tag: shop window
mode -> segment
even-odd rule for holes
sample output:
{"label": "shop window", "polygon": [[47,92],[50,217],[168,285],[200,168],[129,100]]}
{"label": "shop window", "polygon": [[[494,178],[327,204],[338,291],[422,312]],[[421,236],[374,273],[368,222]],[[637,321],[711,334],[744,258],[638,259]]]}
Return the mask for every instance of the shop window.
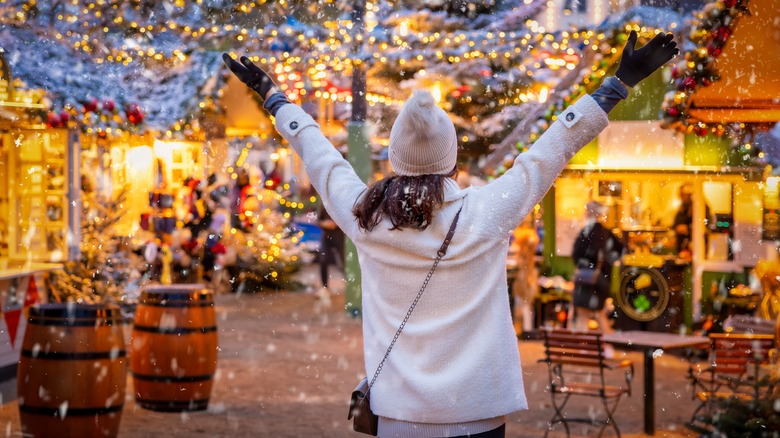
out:
{"label": "shop window", "polygon": [[8,225],[8,255],[13,258],[23,258],[38,261],[60,261],[66,256],[67,209],[66,158],[67,138],[64,132],[22,131],[4,136],[3,142],[12,142],[19,145],[15,153],[7,152],[9,173],[9,178],[5,183],[9,201],[4,208],[8,211],[7,217],[14,223]]}
{"label": "shop window", "polygon": [[705,215],[706,221],[705,230],[706,260],[721,261],[733,260],[732,243],[734,236],[733,194],[733,187],[731,183],[719,181],[703,182],[703,189],[705,204]]}

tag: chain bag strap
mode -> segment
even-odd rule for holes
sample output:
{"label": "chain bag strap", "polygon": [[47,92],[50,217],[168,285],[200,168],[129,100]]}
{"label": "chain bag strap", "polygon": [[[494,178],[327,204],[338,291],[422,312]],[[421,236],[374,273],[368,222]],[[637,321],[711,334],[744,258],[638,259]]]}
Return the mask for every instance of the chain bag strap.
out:
{"label": "chain bag strap", "polygon": [[377,368],[370,382],[369,383],[365,377],[360,383],[352,395],[352,399],[348,419],[354,418],[353,428],[356,431],[376,436],[378,419],[373,413],[370,408],[370,400],[369,393],[381,371],[385,362],[422,295],[433,274],[442,258],[446,253],[455,231],[462,208],[462,205],[456,214],[445,238],[441,246],[437,252],[437,256],[418,293],[397,330],[385,354]]}

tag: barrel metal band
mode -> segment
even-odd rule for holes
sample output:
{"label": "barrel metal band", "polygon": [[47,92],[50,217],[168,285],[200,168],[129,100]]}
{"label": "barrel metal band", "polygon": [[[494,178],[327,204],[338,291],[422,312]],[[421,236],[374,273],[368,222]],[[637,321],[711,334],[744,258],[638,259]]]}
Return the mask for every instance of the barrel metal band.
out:
{"label": "barrel metal band", "polygon": [[213,307],[215,303],[211,300],[207,301],[185,301],[163,300],[152,298],[153,299],[148,298],[140,301],[138,305],[141,306],[175,308],[202,307]]}
{"label": "barrel metal band", "polygon": [[113,352],[109,351],[105,352],[51,352],[41,351],[33,352],[32,350],[24,349],[21,352],[21,356],[24,357],[38,359],[61,360],[88,360],[115,359],[127,357],[127,353],[124,349]]}
{"label": "barrel metal band", "polygon": [[205,410],[208,406],[209,399],[195,399],[188,401],[178,401],[156,400],[152,400],[136,397],[136,403],[143,408],[159,411],[177,412],[181,411],[200,410]]}
{"label": "barrel metal band", "polygon": [[[122,404],[106,407],[84,408],[69,408],[64,412],[66,416],[84,416],[103,415],[122,411],[124,404]],[[33,406],[20,403],[18,406],[20,411],[25,413],[53,417],[60,417],[61,412],[59,407],[49,407]]]}
{"label": "barrel metal band", "polygon": [[118,325],[122,322],[120,318],[100,320],[78,319],[44,318],[33,316],[28,317],[28,324],[43,326],[60,326],[83,327],[93,327]]}
{"label": "barrel metal band", "polygon": [[146,381],[156,382],[175,383],[197,382],[202,381],[207,381],[213,378],[213,374],[185,376],[172,376],[150,375],[131,372],[132,376],[136,379]]}
{"label": "barrel metal band", "polygon": [[145,332],[162,334],[179,335],[187,334],[217,332],[217,326],[195,327],[194,328],[188,327],[159,327],[139,325],[135,325],[134,330]]}

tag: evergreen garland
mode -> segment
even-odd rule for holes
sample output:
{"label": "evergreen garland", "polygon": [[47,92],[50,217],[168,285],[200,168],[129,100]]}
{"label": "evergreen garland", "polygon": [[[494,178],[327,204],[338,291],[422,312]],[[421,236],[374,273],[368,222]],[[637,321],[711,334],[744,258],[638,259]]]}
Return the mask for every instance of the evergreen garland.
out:
{"label": "evergreen garland", "polygon": [[689,38],[693,46],[683,54],[682,58],[672,69],[671,74],[674,81],[672,87],[665,96],[662,106],[662,126],[671,128],[687,134],[693,133],[698,136],[714,135],[719,137],[727,135],[734,139],[733,146],[743,148],[747,156],[754,156],[760,151],[744,144],[752,142],[756,130],[764,130],[769,128],[767,124],[723,123],[706,123],[692,116],[689,111],[692,95],[700,88],[708,86],[721,79],[715,67],[715,61],[719,57],[733,32],[735,26],[741,17],[749,14],[748,6],[749,0],[717,0],[708,4],[698,12],[690,30]]}

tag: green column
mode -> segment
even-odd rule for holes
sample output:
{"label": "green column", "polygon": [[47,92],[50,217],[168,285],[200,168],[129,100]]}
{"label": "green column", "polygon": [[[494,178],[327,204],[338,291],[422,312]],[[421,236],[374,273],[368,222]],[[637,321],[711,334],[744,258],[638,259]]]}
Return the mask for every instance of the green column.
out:
{"label": "green column", "polygon": [[[354,0],[351,16],[355,38],[353,45],[352,88],[352,110],[351,119],[347,127],[348,131],[348,160],[357,174],[363,181],[368,182],[371,176],[370,141],[366,125],[367,105],[366,69],[362,58],[365,11],[365,0]],[[360,316],[362,311],[361,273],[356,249],[354,243],[348,238],[345,243],[345,266],[346,294],[345,311],[354,316]]]}
{"label": "green column", "polygon": [[[366,122],[349,122],[348,127],[348,159],[358,176],[367,183],[371,175],[371,168],[369,138]],[[346,295],[345,310],[353,316],[359,316],[362,310],[361,301],[362,296],[361,285],[361,274],[355,244],[348,238],[345,243],[345,265]]]}

